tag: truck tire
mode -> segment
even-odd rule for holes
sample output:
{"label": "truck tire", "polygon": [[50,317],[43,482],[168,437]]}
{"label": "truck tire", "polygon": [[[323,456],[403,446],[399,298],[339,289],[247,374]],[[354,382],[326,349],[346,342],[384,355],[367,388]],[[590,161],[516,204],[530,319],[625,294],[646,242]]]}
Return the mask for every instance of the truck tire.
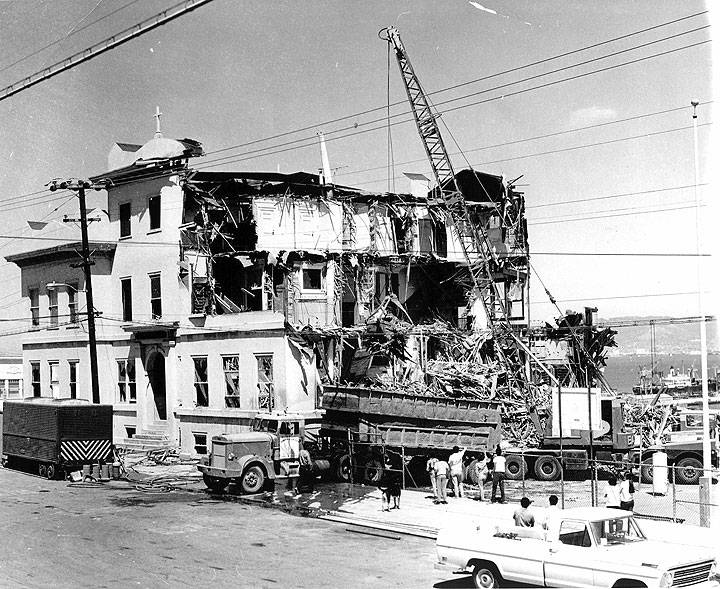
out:
{"label": "truck tire", "polygon": [[674,473],[676,482],[683,484],[690,484],[694,485],[698,483],[702,473],[702,463],[697,458],[687,457],[680,460],[675,464]]}
{"label": "truck tire", "polygon": [[554,456],[541,456],[537,458],[534,467],[534,471],[537,479],[544,481],[554,481],[559,480],[562,469],[560,462]]}
{"label": "truck tire", "polygon": [[255,464],[246,468],[240,479],[240,486],[243,493],[248,494],[255,494],[261,492],[265,485],[266,479],[264,471],[259,465]]}
{"label": "truck tire", "polygon": [[514,455],[510,455],[506,457],[506,479],[511,480],[521,480],[525,478],[527,471],[527,463],[522,456]]}
{"label": "truck tire", "polygon": [[476,466],[478,461],[475,459],[468,464],[464,467],[463,477],[463,481],[470,483],[474,485],[478,485]]}
{"label": "truck tire", "polygon": [[496,588],[502,586],[502,579],[495,566],[490,563],[481,563],[474,566],[472,574],[472,579],[476,588]]}
{"label": "truck tire", "polygon": [[49,480],[54,480],[56,475],[56,468],[54,464],[51,463],[46,466],[46,478]]}
{"label": "truck tire", "polygon": [[44,463],[40,463],[38,467],[38,473],[40,477],[45,478],[47,475],[47,467]]}
{"label": "truck tire", "polygon": [[210,491],[218,493],[222,493],[226,489],[229,484],[229,479],[226,479],[218,477],[214,477],[207,474],[203,474],[203,481]]}
{"label": "truck tire", "polygon": [[653,462],[652,457],[648,457],[643,460],[640,467],[640,482],[647,484],[652,484],[653,480]]}
{"label": "truck tire", "polygon": [[332,470],[335,480],[342,482],[350,482],[351,464],[351,460],[349,454],[342,454],[333,458],[333,463]]}

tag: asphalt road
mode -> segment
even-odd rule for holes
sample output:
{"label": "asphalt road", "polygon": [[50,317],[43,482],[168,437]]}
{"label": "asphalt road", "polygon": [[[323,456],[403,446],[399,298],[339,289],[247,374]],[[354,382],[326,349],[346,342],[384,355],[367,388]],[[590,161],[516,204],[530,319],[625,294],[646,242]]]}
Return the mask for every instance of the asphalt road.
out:
{"label": "asphalt road", "polygon": [[127,587],[295,587],[330,588],[353,587],[436,587],[446,589],[468,586],[469,578],[434,571],[434,545],[430,540],[406,536],[386,538],[348,531],[349,526],[290,514],[281,510],[219,499],[204,493],[181,492],[147,493],[119,481],[96,488],[73,488],[63,481],[50,481],[12,470],[0,469],[0,587],[91,587],[96,588]]}

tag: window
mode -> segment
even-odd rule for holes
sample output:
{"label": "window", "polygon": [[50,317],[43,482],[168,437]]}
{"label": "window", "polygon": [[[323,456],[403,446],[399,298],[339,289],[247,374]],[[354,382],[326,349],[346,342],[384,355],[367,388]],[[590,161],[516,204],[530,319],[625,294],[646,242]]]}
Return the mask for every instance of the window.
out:
{"label": "window", "polygon": [[199,455],[207,455],[207,434],[205,433],[193,432],[195,453]]}
{"label": "window", "polygon": [[258,408],[262,410],[272,411],[275,405],[274,394],[273,369],[273,358],[272,354],[265,354],[263,355],[256,355],[257,367]]}
{"label": "window", "polygon": [[69,319],[69,323],[78,323],[78,305],[77,296],[79,288],[78,283],[68,283],[68,297]]}
{"label": "window", "polygon": [[40,362],[31,362],[31,385],[32,389],[33,397],[41,397],[41,389]]}
{"label": "window", "polygon": [[118,403],[136,403],[136,392],[135,371],[134,360],[130,359],[125,359],[121,360],[117,360],[118,372]]}
{"label": "window", "polygon": [[20,396],[20,389],[21,379],[7,379],[7,398],[15,398]]}
{"label": "window", "polygon": [[50,327],[58,327],[58,294],[56,289],[48,290],[48,300],[50,323]]}
{"label": "window", "polygon": [[77,399],[77,368],[79,361],[77,360],[68,360],[69,372],[69,391],[71,399]]}
{"label": "window", "polygon": [[193,357],[194,367],[194,373],[195,401],[197,406],[205,407],[209,406],[208,380],[207,375],[207,357]]}
{"label": "window", "polygon": [[562,522],[560,529],[559,536],[560,542],[567,545],[586,547],[590,547],[591,545],[590,535],[584,522],[568,520]]}
{"label": "window", "polygon": [[321,268],[301,268],[302,280],[302,290],[323,290],[323,272]]}
{"label": "window", "polygon": [[134,437],[136,432],[136,427],[134,426],[125,426],[126,434],[126,438],[130,439]]}
{"label": "window", "polygon": [[60,398],[60,389],[59,366],[59,362],[55,361],[48,361],[49,373],[49,385],[50,395],[54,398]]}
{"label": "window", "polygon": [[132,287],[131,278],[123,278],[121,281],[122,316],[123,321],[132,321]]}
{"label": "window", "polygon": [[32,327],[36,327],[40,325],[39,316],[39,289],[35,288],[28,289],[28,294],[30,302],[31,319],[31,323]]}
{"label": "window", "polygon": [[127,237],[131,236],[131,203],[123,203],[119,205],[120,227],[120,237]]}
{"label": "window", "polygon": [[150,281],[150,291],[151,313],[152,319],[160,319],[162,316],[161,291],[161,275],[159,273],[149,275]]}
{"label": "window", "polygon": [[150,230],[158,230],[161,226],[160,222],[161,218],[161,199],[160,195],[156,195],[149,198],[148,203],[149,216]]}
{"label": "window", "polygon": [[223,356],[223,369],[225,378],[226,390],[225,401],[226,399],[226,407],[236,408],[240,407],[239,369],[239,358],[236,356]]}

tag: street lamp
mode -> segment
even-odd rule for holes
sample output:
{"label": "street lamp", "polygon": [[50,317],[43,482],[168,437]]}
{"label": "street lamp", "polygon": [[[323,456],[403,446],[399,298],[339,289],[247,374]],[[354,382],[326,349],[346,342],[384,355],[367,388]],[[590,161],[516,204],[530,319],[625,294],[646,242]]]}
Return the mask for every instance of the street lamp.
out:
{"label": "street lamp", "polygon": [[50,191],[55,191],[59,189],[67,189],[77,193],[79,200],[81,234],[82,238],[82,262],[77,265],[83,268],[85,277],[87,314],[88,320],[88,337],[92,394],[92,402],[96,404],[100,403],[95,322],[95,314],[93,300],[91,266],[95,264],[90,258],[88,234],[88,223],[85,196],[85,189],[93,188],[98,191],[107,188],[107,183],[93,184],[89,181],[71,178],[67,180],[54,179],[48,185]]}

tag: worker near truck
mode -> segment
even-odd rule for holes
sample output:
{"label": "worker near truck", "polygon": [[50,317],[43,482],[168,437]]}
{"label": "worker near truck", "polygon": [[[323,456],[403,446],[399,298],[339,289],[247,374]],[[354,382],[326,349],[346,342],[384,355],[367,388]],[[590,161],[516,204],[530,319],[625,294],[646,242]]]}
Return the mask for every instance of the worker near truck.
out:
{"label": "worker near truck", "polygon": [[617,478],[614,476],[610,476],[608,480],[607,486],[605,494],[605,507],[619,509],[621,508],[620,499],[620,488],[617,484]]}
{"label": "worker near truck", "polygon": [[619,498],[620,500],[620,508],[624,510],[632,512],[634,509],[634,484],[632,480],[632,475],[630,471],[620,472]]}
{"label": "worker near truck", "polygon": [[463,459],[466,451],[466,447],[454,446],[451,454],[448,459],[448,463],[450,470],[450,476],[454,491],[455,497],[464,497],[464,490],[462,481],[463,477]]}
{"label": "worker near truck", "polygon": [[485,500],[484,491],[484,484],[488,477],[489,472],[488,465],[489,458],[487,457],[485,453],[480,453],[474,463],[475,474],[480,493],[475,498],[476,500],[483,501]]}
{"label": "worker near truck", "polygon": [[434,468],[435,463],[439,460],[435,456],[428,459],[426,466],[426,472],[428,473],[432,487],[433,493],[433,500],[438,500],[438,493]]}
{"label": "worker near truck", "polygon": [[500,491],[500,503],[506,503],[505,496],[504,482],[506,474],[506,460],[499,445],[497,445],[496,454],[493,460],[492,488],[491,493],[491,501],[492,503],[496,502],[496,490],[499,485]]}
{"label": "worker near truck", "polygon": [[447,486],[447,482],[449,471],[449,466],[447,462],[443,460],[437,460],[432,467],[435,475],[436,485],[438,496],[434,503],[439,504],[447,504],[447,498],[446,494]]}
{"label": "worker near truck", "polygon": [[299,480],[295,490],[299,493],[305,491],[312,493],[314,490],[314,478],[312,460],[311,456],[307,449],[304,448],[300,450],[298,457],[299,467]]}

